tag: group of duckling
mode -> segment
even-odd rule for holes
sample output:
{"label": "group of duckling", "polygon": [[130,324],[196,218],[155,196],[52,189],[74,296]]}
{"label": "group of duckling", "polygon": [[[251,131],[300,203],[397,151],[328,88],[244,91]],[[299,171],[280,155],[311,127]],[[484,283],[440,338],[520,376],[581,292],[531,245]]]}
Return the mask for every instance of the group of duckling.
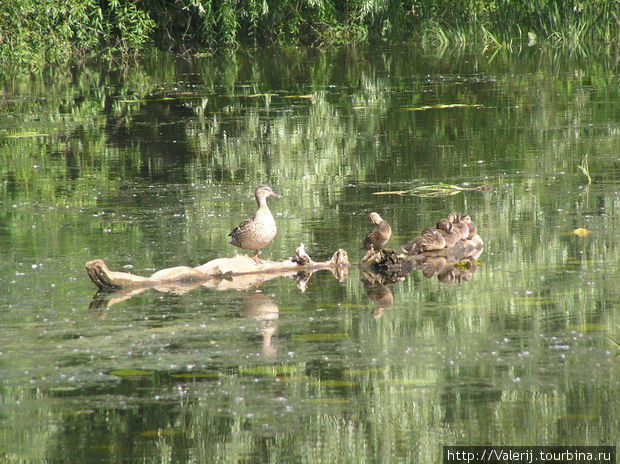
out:
{"label": "group of duckling", "polygon": [[[282,198],[267,185],[259,185],[255,191],[255,197],[258,207],[256,214],[252,217],[246,219],[233,229],[229,235],[231,239],[230,244],[245,249],[251,250],[255,252],[252,258],[258,263],[262,262],[258,256],[259,250],[271,242],[276,235],[277,229],[275,221],[267,203],[269,197]],[[456,213],[450,213],[447,218],[438,221],[435,228],[426,229],[402,248],[405,253],[410,255],[430,251],[435,251],[453,247],[462,240],[472,239],[477,233],[477,227],[471,220],[470,216],[466,214],[460,216]],[[371,249],[375,252],[382,250],[391,236],[392,231],[390,226],[377,212],[371,212],[368,219],[376,226],[366,234],[363,243],[363,248],[370,251]]]}
{"label": "group of duckling", "polygon": [[448,215],[448,217],[437,222],[436,228],[429,228],[424,230],[421,235],[417,236],[402,248],[405,253],[410,254],[414,254],[429,251],[435,251],[452,247],[463,240],[472,240],[477,233],[477,228],[468,214],[460,215],[453,212]]}
{"label": "group of duckling", "polygon": [[[460,215],[456,213],[450,213],[446,219],[442,219],[438,221],[435,228],[430,228],[426,229],[418,236],[401,248],[406,254],[411,255],[429,251],[435,251],[453,247],[462,240],[472,240],[477,233],[477,228],[468,214]],[[380,217],[376,212],[372,212],[369,216],[370,220],[376,227],[368,232],[365,237],[363,243],[363,248],[370,251],[371,249],[375,252],[380,251],[385,246],[391,235],[391,228],[387,222]]]}

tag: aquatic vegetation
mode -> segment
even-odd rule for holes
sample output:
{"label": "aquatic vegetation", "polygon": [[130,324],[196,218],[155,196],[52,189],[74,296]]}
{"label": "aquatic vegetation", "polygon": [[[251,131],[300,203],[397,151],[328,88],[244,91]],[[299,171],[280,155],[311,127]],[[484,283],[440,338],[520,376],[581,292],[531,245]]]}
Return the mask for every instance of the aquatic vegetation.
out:
{"label": "aquatic vegetation", "polygon": [[117,370],[112,370],[107,373],[110,375],[121,377],[137,377],[154,375],[156,373],[152,370],[136,369],[115,369]]}
{"label": "aquatic vegetation", "polygon": [[428,185],[418,186],[408,190],[374,192],[373,195],[413,195],[421,197],[434,197],[455,195],[465,191],[486,191],[490,189],[487,185],[483,185],[476,187],[460,187],[455,185],[445,184],[434,184]]}
{"label": "aquatic vegetation", "polygon": [[581,164],[577,166],[583,173],[587,178],[588,182],[588,185],[591,184],[592,180],[590,173],[588,162],[588,156],[586,153],[583,158]]}

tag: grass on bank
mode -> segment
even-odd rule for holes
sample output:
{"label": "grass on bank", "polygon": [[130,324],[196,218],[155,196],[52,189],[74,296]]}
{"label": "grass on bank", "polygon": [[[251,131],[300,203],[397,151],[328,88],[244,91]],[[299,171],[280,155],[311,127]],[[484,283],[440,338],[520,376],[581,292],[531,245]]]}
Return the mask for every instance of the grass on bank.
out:
{"label": "grass on bank", "polygon": [[4,64],[24,69],[38,69],[46,65],[107,52],[119,52],[125,55],[136,53],[147,43],[163,47],[178,46],[205,47],[228,50],[244,43],[292,43],[322,45],[366,40],[377,37],[387,41],[400,41],[430,44],[479,44],[483,46],[508,46],[539,42],[577,47],[593,43],[603,46],[618,46],[620,0],[343,0],[107,0],[4,0],[0,10],[0,59]]}

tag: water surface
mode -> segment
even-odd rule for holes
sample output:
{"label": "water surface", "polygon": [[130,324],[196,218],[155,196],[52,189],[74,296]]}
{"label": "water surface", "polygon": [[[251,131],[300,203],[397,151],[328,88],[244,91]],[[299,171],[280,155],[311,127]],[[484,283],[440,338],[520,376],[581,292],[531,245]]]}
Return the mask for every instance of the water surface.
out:
{"label": "water surface", "polygon": [[[467,53],[396,47],[329,50],[279,49],[240,52],[232,58],[200,57],[181,59],[155,53],[139,64],[51,71],[49,75],[20,82],[5,78],[0,85],[0,404],[0,448],[4,462],[440,462],[442,445],[618,445],[619,161],[620,149],[619,72],[611,56],[575,56],[549,51]],[[248,289],[219,291],[203,286],[183,294],[149,290],[130,297],[97,295],[83,268],[89,259],[103,258],[112,269],[147,275],[166,266],[195,265],[239,251],[228,244],[227,232],[256,210],[252,191],[259,182],[270,184],[284,198],[270,202],[278,224],[278,237],[261,253],[265,259],[285,259],[302,242],[314,259],[327,259],[338,247],[347,250],[353,265],[343,282],[326,271],[312,275],[303,293],[292,278],[278,278]],[[395,233],[387,246],[395,249],[451,211],[469,212],[486,244],[477,269],[462,281],[449,283],[416,271],[389,285],[371,285],[357,266],[370,210],[389,220]],[[490,185],[489,192],[463,192],[450,196],[372,195],[379,191],[402,190],[441,182],[461,186]],[[592,183],[578,167],[586,164]]]}

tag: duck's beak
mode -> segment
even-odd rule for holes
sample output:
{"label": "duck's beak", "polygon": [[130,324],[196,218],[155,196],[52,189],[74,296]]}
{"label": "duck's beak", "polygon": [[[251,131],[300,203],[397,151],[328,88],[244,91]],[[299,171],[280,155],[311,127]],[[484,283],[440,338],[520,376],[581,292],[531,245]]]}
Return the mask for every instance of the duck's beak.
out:
{"label": "duck's beak", "polygon": [[282,195],[280,195],[272,191],[272,193],[268,196],[278,198],[282,198]]}

